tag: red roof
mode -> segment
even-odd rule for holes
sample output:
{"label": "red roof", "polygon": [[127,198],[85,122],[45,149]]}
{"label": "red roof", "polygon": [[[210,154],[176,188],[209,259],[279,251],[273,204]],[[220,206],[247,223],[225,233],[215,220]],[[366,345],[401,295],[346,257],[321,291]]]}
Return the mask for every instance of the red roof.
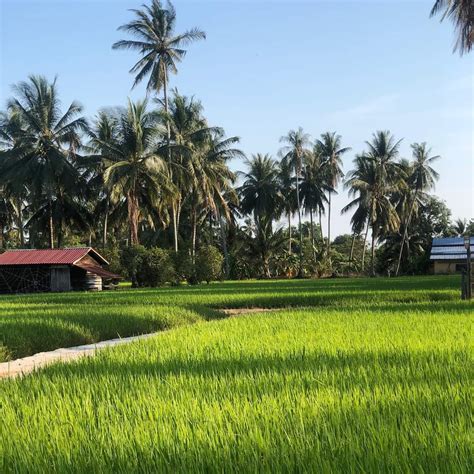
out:
{"label": "red roof", "polygon": [[74,266],[82,269],[106,279],[121,279],[123,278],[119,275],[112,273],[107,270],[104,269],[98,265],[94,265],[78,263]]}
{"label": "red roof", "polygon": [[100,263],[105,264],[109,263],[103,257],[90,247],[84,247],[82,248],[48,249],[40,250],[31,250],[27,249],[17,250],[8,250],[0,255],[0,265],[73,265],[85,256],[89,254]]}

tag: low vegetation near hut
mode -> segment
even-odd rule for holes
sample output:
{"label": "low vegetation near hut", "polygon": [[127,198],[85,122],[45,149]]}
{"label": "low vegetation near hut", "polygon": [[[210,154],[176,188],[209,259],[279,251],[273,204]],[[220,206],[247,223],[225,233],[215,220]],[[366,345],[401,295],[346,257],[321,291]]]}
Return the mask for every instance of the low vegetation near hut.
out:
{"label": "low vegetation near hut", "polygon": [[[1,381],[0,470],[4,472],[190,472],[254,471],[256,467],[269,472],[293,471],[348,472],[356,468],[365,472],[472,472],[469,436],[470,399],[469,384],[472,344],[472,303],[459,300],[459,277],[422,277],[418,278],[255,281],[154,289],[121,290],[102,294],[46,294],[1,297],[0,333],[7,352],[14,354],[44,339],[49,349],[69,331],[79,342],[183,325],[149,339],[98,353],[94,358],[68,364],[59,364],[23,378]],[[271,312],[225,317],[220,308],[275,308]]]}

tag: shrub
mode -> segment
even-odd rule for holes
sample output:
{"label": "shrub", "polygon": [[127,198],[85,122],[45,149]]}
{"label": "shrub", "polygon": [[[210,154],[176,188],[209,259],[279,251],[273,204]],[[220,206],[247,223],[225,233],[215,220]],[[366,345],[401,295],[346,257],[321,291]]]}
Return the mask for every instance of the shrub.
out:
{"label": "shrub", "polygon": [[222,275],[223,256],[216,247],[209,245],[199,249],[196,256],[195,267],[195,277],[197,282],[205,281],[208,283],[211,281],[219,279]]}
{"label": "shrub", "polygon": [[157,247],[155,247],[145,251],[144,258],[143,258],[137,275],[137,279],[140,286],[149,286],[154,287],[159,286],[167,282],[173,282],[176,278],[176,274],[173,262],[168,251]]}
{"label": "shrub", "polygon": [[136,246],[127,247],[123,249],[120,257],[121,265],[124,271],[124,276],[130,279],[133,287],[141,286],[137,275],[140,273],[142,265],[146,255],[147,251],[144,246],[140,245],[134,245]]}
{"label": "shrub", "polygon": [[177,285],[182,281],[192,282],[194,277],[194,269],[190,253],[188,249],[181,249],[177,252],[171,252],[171,258],[173,262],[174,266],[175,274],[175,281]]}

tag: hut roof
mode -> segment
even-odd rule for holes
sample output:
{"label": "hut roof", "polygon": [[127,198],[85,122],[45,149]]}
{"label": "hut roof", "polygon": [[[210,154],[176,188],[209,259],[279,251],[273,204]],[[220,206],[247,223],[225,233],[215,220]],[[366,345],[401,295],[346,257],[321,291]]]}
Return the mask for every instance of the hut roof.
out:
{"label": "hut roof", "polygon": [[[449,238],[434,238],[433,240],[431,252],[430,256],[430,260],[466,260],[467,256],[467,252],[464,246],[464,237],[451,237]],[[474,237],[470,237],[471,246],[474,247]]]}
{"label": "hut roof", "polygon": [[87,255],[89,255],[100,264],[108,264],[107,260],[91,247],[82,247],[78,248],[50,249],[32,249],[8,250],[0,255],[0,265],[10,265],[14,266],[23,265],[74,265]]}

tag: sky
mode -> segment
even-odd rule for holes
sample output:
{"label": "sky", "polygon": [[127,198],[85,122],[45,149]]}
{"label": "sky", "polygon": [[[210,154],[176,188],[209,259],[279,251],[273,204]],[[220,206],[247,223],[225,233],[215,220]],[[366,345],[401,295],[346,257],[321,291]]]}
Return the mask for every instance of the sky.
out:
{"label": "sky", "polygon": [[[402,141],[401,156],[411,158],[410,143],[427,141],[434,154],[442,157],[435,165],[441,176],[434,193],[446,201],[456,219],[474,217],[474,165],[473,142],[474,120],[474,54],[460,56],[452,52],[454,41],[452,24],[428,17],[433,1],[382,0],[282,1],[180,0],[173,2],[177,11],[177,33],[196,26],[206,32],[208,39],[191,45],[177,75],[171,78],[171,86],[202,101],[209,124],[224,127],[227,135],[241,137],[240,147],[246,154],[269,153],[277,157],[280,136],[300,126],[315,139],[325,131],[337,131],[342,137],[343,145],[353,147],[344,157],[344,171],[350,171],[355,154],[360,152],[376,130],[389,130]],[[144,0],[0,0],[0,108],[12,94],[11,86],[33,74],[42,74],[52,80],[57,75],[60,95],[64,107],[76,99],[83,105],[85,115],[91,119],[100,108],[126,104],[127,98],[137,99],[145,96],[145,85],[131,89],[134,77],[127,72],[137,59],[136,52],[112,51],[111,45],[125,35],[116,28],[133,17],[129,9],[138,8]],[[339,215],[348,198],[341,187],[333,202],[332,236],[350,232],[349,215]],[[230,164],[233,170],[245,170],[244,162],[237,160]]]}

